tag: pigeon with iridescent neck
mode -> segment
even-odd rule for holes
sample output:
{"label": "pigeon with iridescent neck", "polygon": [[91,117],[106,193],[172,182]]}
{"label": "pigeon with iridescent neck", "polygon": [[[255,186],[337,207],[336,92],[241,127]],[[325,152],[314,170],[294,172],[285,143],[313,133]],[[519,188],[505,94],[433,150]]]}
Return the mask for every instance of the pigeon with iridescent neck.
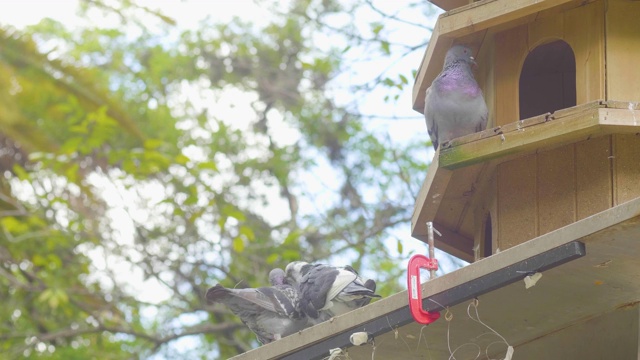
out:
{"label": "pigeon with iridescent neck", "polygon": [[435,79],[426,91],[424,114],[429,134],[435,149],[442,144],[455,138],[483,130],[487,127],[488,110],[481,90],[473,75],[471,67],[475,62],[470,48],[462,45],[456,45],[449,49],[446,55],[443,70]]}

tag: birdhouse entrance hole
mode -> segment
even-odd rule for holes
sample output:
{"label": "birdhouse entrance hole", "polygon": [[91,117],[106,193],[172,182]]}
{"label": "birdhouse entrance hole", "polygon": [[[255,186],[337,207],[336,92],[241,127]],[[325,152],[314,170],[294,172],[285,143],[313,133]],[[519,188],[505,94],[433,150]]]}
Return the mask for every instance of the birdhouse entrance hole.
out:
{"label": "birdhouse entrance hole", "polygon": [[539,46],[530,52],[525,60],[519,81],[519,97],[520,119],[524,119],[549,112],[553,112],[560,109],[576,106],[576,66],[574,53],[570,46],[562,40],[552,42]]}

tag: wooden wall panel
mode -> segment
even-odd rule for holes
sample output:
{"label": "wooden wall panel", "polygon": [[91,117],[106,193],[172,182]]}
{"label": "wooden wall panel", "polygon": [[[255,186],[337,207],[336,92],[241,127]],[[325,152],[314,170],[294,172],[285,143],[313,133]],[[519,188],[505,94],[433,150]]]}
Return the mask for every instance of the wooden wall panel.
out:
{"label": "wooden wall panel", "polygon": [[495,113],[496,125],[504,125],[519,120],[518,98],[519,94],[519,78],[523,62],[528,52],[527,43],[527,36],[528,28],[526,24],[515,28],[500,32],[495,35],[495,73],[496,109]]}
{"label": "wooden wall panel", "polygon": [[579,220],[607,209],[613,205],[612,192],[612,169],[611,146],[611,136],[603,136],[598,138],[588,140],[576,143],[576,177],[577,199],[576,205],[577,209],[577,220]]}
{"label": "wooden wall panel", "polygon": [[497,239],[498,235],[497,206],[497,175],[495,165],[488,170],[487,177],[483,182],[479,184],[478,191],[479,196],[475,200],[472,205],[473,209],[474,231],[474,261],[480,260],[483,256],[484,252],[483,246],[485,238],[485,220],[490,213],[491,219],[491,248],[493,253],[498,246]]}
{"label": "wooden wall panel", "polygon": [[564,13],[564,40],[568,42],[573,49],[576,60],[576,97],[577,105],[605,98],[604,40],[604,1],[598,1],[574,8]]}
{"label": "wooden wall panel", "polygon": [[529,48],[529,51],[540,45],[557,40],[563,39],[564,25],[564,18],[563,13],[550,14],[543,18],[530,23],[528,26],[528,40],[527,44]]}
{"label": "wooden wall panel", "polygon": [[[474,183],[470,183],[465,179],[477,179],[478,175],[482,170],[484,164],[480,163],[475,165],[466,167],[458,170],[449,182],[439,209],[434,221],[445,226],[452,231],[460,232],[460,226],[466,213],[467,205],[474,193]],[[461,233],[464,237],[473,238],[473,229],[469,229],[469,232]]]}
{"label": "wooden wall panel", "polygon": [[538,235],[544,234],[574,222],[576,217],[576,195],[575,146],[572,144],[539,153],[537,164],[537,176],[538,184],[537,188],[538,200]]}
{"label": "wooden wall panel", "polygon": [[618,0],[607,0],[606,19],[606,58],[607,100],[640,101],[640,71],[638,71],[640,55],[640,1]]}
{"label": "wooden wall panel", "polygon": [[537,168],[536,154],[527,156],[502,163],[497,167],[498,199],[498,246],[501,251],[531,239],[537,235],[537,202],[536,179]]}
{"label": "wooden wall panel", "polygon": [[627,134],[623,135],[614,135],[613,146],[614,159],[615,199],[615,203],[618,204],[640,197],[640,135],[632,134]]}
{"label": "wooden wall panel", "polygon": [[493,33],[487,33],[482,43],[477,56],[477,60],[479,68],[476,74],[476,78],[480,86],[483,90],[483,94],[488,108],[488,118],[487,128],[495,127],[496,123],[495,119],[496,115],[495,108],[495,56],[495,37]]}

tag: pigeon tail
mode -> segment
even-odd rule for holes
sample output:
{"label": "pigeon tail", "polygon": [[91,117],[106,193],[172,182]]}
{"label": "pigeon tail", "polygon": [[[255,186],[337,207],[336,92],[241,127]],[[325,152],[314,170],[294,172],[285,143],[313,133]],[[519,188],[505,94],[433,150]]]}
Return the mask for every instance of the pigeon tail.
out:
{"label": "pigeon tail", "polygon": [[230,293],[228,289],[219,284],[218,284],[213,287],[207,290],[205,297],[210,303],[221,302],[226,298],[229,294]]}

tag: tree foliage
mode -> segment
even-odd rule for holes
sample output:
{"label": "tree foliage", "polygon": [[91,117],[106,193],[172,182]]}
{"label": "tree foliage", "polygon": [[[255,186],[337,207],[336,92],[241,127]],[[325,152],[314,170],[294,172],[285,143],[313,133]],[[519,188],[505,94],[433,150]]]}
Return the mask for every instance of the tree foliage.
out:
{"label": "tree foliage", "polygon": [[[426,168],[425,139],[399,144],[369,128],[358,106],[358,97],[382,85],[391,100],[407,88],[412,69],[391,77],[382,70],[365,82],[348,87],[353,99],[339,98],[336,78],[349,71],[354,55],[374,52],[379,57],[409,53],[425,46],[395,44],[386,37],[385,24],[403,19],[378,9],[373,3],[302,0],[261,4],[272,8],[272,22],[262,27],[237,18],[223,23],[208,19],[187,30],[177,28],[169,15],[129,2],[83,1],[82,11],[117,20],[113,26],[96,23],[72,28],[48,18],[20,31],[4,24],[0,29],[0,301],[0,357],[14,358],[18,356],[67,359],[148,357],[154,354],[226,358],[257,346],[255,339],[227,309],[205,304],[203,293],[218,281],[227,287],[265,285],[268,270],[297,259],[353,261],[355,268],[375,269],[381,295],[389,295],[402,289],[396,279],[404,273],[399,263],[409,255],[392,233],[400,226],[408,227],[414,200]],[[352,15],[362,7],[380,15],[366,32],[355,26]],[[426,39],[429,28],[415,23]],[[186,345],[171,346],[181,339],[191,339]],[[331,20],[350,15],[345,22]]]}

